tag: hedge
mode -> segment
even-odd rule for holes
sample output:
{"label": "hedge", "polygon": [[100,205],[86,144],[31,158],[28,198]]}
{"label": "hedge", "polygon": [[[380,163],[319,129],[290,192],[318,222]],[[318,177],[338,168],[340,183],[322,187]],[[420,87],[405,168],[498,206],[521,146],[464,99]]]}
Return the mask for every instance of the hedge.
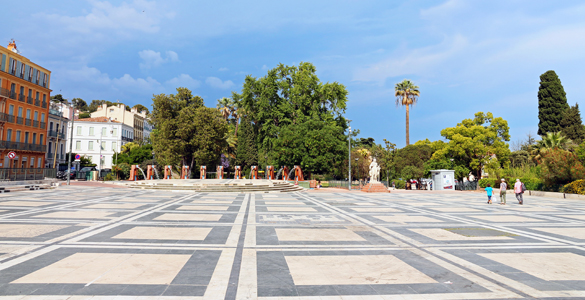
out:
{"label": "hedge", "polygon": [[564,193],[576,194],[585,195],[585,180],[576,180],[564,186],[561,190]]}

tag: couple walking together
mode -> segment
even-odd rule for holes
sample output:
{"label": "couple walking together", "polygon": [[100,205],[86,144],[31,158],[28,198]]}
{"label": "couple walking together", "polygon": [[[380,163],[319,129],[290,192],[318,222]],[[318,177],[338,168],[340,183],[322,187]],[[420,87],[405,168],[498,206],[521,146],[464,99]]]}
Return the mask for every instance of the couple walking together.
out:
{"label": "couple walking together", "polygon": [[[516,179],[516,182],[514,186],[514,192],[518,201],[520,205],[523,205],[523,194],[526,190],[526,188],[524,184],[518,179]],[[501,179],[500,190],[500,197],[501,205],[506,205],[506,196],[507,184],[504,178]],[[493,189],[489,183],[485,189],[486,193],[487,191],[488,200],[487,204],[492,204],[491,198],[493,194]]]}

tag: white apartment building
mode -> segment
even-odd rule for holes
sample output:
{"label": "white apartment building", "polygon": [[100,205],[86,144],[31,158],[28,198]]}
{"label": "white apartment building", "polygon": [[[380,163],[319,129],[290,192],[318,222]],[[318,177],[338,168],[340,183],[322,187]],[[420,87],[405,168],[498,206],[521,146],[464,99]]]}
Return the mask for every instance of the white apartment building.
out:
{"label": "white apartment building", "polygon": [[[129,142],[133,141],[134,135],[134,129],[133,127],[105,117],[97,117],[95,118],[78,119],[74,121],[73,142],[73,148],[72,152],[77,154],[84,155],[91,158],[92,162],[96,164],[98,169],[111,169],[112,165],[116,164],[116,158],[115,153],[121,152],[121,146]],[[67,148],[69,152],[70,147],[68,143]],[[71,122],[68,126],[71,127]]]}
{"label": "white apartment building", "polygon": [[45,166],[51,168],[56,167],[60,164],[66,163],[66,156],[67,142],[69,137],[68,132],[69,124],[68,126],[69,118],[69,106],[57,103],[50,103],[48,119],[47,134],[47,151],[45,155]]}
{"label": "white apartment building", "polygon": [[[92,118],[100,117],[104,117],[109,118],[114,121],[117,121],[127,125],[133,127],[134,133],[134,140],[141,141],[145,138],[144,135],[145,120],[147,120],[146,111],[138,112],[134,107],[129,111],[126,110],[126,106],[124,104],[120,104],[113,106],[108,107],[107,104],[104,104],[96,109],[98,110],[90,114]],[[150,131],[148,133],[150,136]]]}

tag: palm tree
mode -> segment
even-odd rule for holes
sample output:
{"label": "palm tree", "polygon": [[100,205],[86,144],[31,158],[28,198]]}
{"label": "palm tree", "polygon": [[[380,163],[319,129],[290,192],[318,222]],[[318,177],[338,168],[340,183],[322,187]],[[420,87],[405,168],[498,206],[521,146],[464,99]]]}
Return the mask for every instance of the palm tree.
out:
{"label": "palm tree", "polygon": [[218,100],[217,108],[221,113],[223,117],[227,120],[232,113],[232,101],[230,98],[224,97]]}
{"label": "palm tree", "polygon": [[409,145],[409,106],[414,105],[417,101],[420,94],[418,85],[417,87],[411,80],[406,79],[401,82],[396,84],[395,86],[396,106],[401,105],[406,106],[406,145]]}
{"label": "palm tree", "polygon": [[560,132],[549,132],[538,141],[533,145],[531,151],[531,155],[534,161],[540,162],[542,155],[548,151],[554,149],[561,149],[566,150],[573,145],[572,140],[566,137]]}

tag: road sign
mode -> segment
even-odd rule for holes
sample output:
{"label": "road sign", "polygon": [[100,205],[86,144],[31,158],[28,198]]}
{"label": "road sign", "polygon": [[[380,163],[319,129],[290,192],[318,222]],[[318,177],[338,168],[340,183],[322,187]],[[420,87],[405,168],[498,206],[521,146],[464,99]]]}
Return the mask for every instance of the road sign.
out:
{"label": "road sign", "polygon": [[81,157],[79,154],[76,154],[75,159],[77,161],[79,161]]}
{"label": "road sign", "polygon": [[16,157],[16,153],[14,151],[10,151],[12,152],[9,152],[7,156],[11,159],[14,159]]}

